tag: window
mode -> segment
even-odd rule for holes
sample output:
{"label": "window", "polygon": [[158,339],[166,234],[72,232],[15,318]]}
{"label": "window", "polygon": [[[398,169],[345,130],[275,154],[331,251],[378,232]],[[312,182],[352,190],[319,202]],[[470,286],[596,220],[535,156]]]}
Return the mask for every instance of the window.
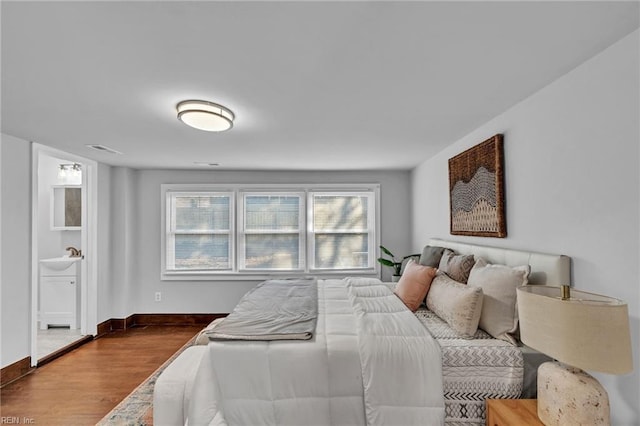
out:
{"label": "window", "polygon": [[339,194],[327,192],[310,194],[311,211],[310,244],[313,255],[313,269],[336,269],[340,270],[373,268],[372,255],[375,251],[375,242],[371,237],[374,232],[373,214],[374,210],[374,198],[372,193],[349,193]]}
{"label": "window", "polygon": [[166,269],[170,271],[228,271],[233,269],[232,244],[232,193],[169,193],[166,247]]}
{"label": "window", "polygon": [[243,219],[238,233],[240,241],[240,269],[253,270],[304,270],[304,194],[286,194],[266,193],[264,194],[243,194]]}
{"label": "window", "polygon": [[163,279],[233,279],[286,273],[287,275],[353,273],[375,274],[379,271],[375,259],[379,225],[377,221],[378,185],[307,185],[235,185],[230,187],[218,185],[163,185],[164,198]]}

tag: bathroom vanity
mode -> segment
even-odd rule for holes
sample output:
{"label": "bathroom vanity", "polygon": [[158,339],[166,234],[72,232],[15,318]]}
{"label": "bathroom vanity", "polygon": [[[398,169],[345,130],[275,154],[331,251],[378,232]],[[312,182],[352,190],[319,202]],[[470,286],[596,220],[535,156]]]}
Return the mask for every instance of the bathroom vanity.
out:
{"label": "bathroom vanity", "polygon": [[40,260],[40,329],[46,329],[50,326],[67,326],[71,329],[77,329],[79,324],[79,300],[80,288],[79,277],[81,257],[68,257],[63,257]]}

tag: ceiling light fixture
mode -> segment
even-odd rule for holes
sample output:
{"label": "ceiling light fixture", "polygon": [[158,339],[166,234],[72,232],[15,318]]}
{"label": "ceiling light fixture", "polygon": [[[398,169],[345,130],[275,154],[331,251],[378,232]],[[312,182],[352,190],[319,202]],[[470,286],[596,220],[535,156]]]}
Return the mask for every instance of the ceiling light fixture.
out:
{"label": "ceiling light fixture", "polygon": [[178,119],[184,123],[194,128],[206,131],[218,132],[225,131],[233,127],[233,123],[235,116],[233,112],[224,106],[211,102],[199,100],[186,100],[177,104]]}

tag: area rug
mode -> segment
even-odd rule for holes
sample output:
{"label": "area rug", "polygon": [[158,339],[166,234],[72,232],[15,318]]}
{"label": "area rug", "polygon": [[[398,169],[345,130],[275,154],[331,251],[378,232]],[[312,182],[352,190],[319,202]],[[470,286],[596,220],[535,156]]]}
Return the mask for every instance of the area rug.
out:
{"label": "area rug", "polygon": [[137,387],[122,401],[104,417],[98,422],[96,426],[149,426],[153,425],[153,393],[156,380],[165,368],[187,348],[193,345],[196,339],[197,334],[183,346],[155,371],[142,383]]}

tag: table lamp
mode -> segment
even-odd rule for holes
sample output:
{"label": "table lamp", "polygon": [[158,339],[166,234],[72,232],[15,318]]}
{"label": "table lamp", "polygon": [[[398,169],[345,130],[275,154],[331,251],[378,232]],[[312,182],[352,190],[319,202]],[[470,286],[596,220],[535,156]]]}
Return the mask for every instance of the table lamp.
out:
{"label": "table lamp", "polygon": [[538,370],[537,388],[538,396],[538,417],[546,426],[575,424],[610,425],[610,408],[607,392],[597,380],[581,369],[614,374],[623,374],[633,370],[628,312],[627,305],[618,299],[570,289],[566,286],[558,287],[539,285],[525,285],[517,289],[517,300],[521,339],[523,343],[553,358],[558,361],[542,363]]}

